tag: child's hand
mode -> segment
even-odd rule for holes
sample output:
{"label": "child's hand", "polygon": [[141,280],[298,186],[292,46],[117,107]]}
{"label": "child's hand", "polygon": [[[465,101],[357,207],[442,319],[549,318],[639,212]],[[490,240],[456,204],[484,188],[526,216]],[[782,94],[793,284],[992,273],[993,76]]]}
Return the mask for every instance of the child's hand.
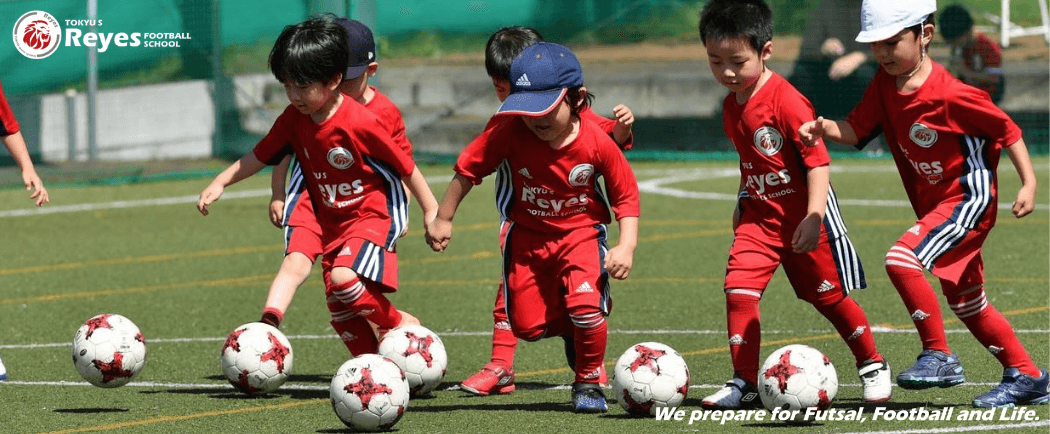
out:
{"label": "child's hand", "polygon": [[613,112],[617,122],[614,127],[613,134],[614,138],[618,145],[623,143],[631,136],[632,132],[633,124],[635,120],[633,113],[628,106],[621,104],[614,107]]}
{"label": "child's hand", "polygon": [[799,131],[800,138],[804,141],[806,145],[812,145],[818,139],[822,138],[824,134],[824,123],[825,121],[823,117],[819,117],[815,120],[806,122],[800,126]]}
{"label": "child's hand", "polygon": [[605,262],[605,269],[614,279],[623,280],[627,278],[633,266],[633,250],[617,245],[609,250],[606,255]]}
{"label": "child's hand", "polygon": [[23,177],[23,181],[27,191],[32,191],[30,197],[38,207],[50,202],[47,190],[44,187],[41,179],[35,171],[36,170],[29,170],[22,173]]}
{"label": "child's hand", "polygon": [[441,218],[434,218],[427,224],[425,224],[425,239],[427,243],[434,251],[439,252],[443,251],[447,246],[452,234],[452,222]]}
{"label": "child's hand", "polygon": [[835,38],[829,38],[825,40],[821,47],[821,52],[824,56],[835,57],[842,56],[845,52],[845,48],[843,44],[839,39]]}
{"label": "child's hand", "polygon": [[222,185],[213,183],[204,189],[200,194],[197,206],[200,213],[206,217],[209,213],[207,207],[219,199],[224,191],[224,187]]}
{"label": "child's hand", "polygon": [[807,253],[813,250],[817,247],[820,238],[821,218],[815,214],[808,214],[799,225],[793,235],[792,242],[792,248],[795,253]]}
{"label": "child's hand", "polygon": [[1017,199],[1013,202],[1012,211],[1015,218],[1021,218],[1029,214],[1034,210],[1035,198],[1035,188],[1026,186],[1020,189],[1017,195]]}
{"label": "child's hand", "polygon": [[269,207],[269,214],[270,220],[273,225],[279,229],[283,228],[283,214],[285,203],[283,199],[273,199],[272,197]]}

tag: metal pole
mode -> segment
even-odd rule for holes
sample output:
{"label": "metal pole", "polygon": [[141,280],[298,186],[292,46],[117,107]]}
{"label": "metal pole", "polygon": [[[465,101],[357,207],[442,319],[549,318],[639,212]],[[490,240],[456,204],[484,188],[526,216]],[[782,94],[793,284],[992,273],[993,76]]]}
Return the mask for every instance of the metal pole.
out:
{"label": "metal pole", "polygon": [[[98,53],[96,47],[86,47],[87,53],[87,112],[88,160],[92,161],[96,160],[98,154],[96,130],[97,126],[97,114],[96,105],[97,101],[98,79]],[[97,33],[96,27],[97,17],[97,0],[88,0],[87,5],[87,17],[90,23],[90,33]]]}
{"label": "metal pole", "polygon": [[67,111],[67,131],[68,153],[68,161],[75,161],[76,157],[77,137],[76,114],[76,97],[77,93],[75,89],[69,89],[65,92]]}
{"label": "metal pole", "polygon": [[210,50],[211,58],[211,79],[213,90],[212,94],[214,114],[214,131],[212,139],[212,156],[229,153],[222,150],[225,145],[223,131],[225,127],[224,119],[225,110],[229,109],[223,101],[220,87],[225,86],[233,81],[228,82],[224,80],[223,61],[223,48],[221,32],[221,6],[219,0],[211,0],[211,20],[212,46]]}

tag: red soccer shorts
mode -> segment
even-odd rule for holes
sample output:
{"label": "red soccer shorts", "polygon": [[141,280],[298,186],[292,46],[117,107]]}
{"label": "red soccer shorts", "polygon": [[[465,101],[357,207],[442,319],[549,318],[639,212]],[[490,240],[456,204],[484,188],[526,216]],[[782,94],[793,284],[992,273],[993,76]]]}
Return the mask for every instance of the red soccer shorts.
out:
{"label": "red soccer shorts", "polygon": [[866,284],[862,266],[847,235],[843,234],[834,240],[829,240],[826,231],[822,231],[818,247],[811,252],[799,254],[791,250],[789,240],[772,239],[758,224],[742,223],[736,230],[727,267],[724,289],[741,289],[755,291],[757,296],[761,296],[778,266],[782,266],[798,298],[812,302],[831,290],[848,292],[853,289],[865,288]]}
{"label": "red soccer shorts", "polygon": [[504,266],[504,298],[509,319],[515,336],[528,341],[571,333],[570,312],[582,307],[598,308],[605,316],[611,311],[611,300],[607,273],[604,269],[604,255],[607,250],[605,225],[582,228],[563,233],[537,232],[512,223],[503,231],[502,241]]}
{"label": "red soccer shorts", "polygon": [[[930,270],[937,277],[955,284],[961,287],[968,288],[984,283],[983,269],[982,248],[995,217],[990,222],[986,215],[976,224],[968,225],[960,219],[959,204],[943,204],[924,216],[898,239],[898,244],[906,246],[913,251],[924,267]],[[977,226],[971,230],[965,226]]]}
{"label": "red soccer shorts", "polygon": [[362,238],[347,238],[339,248],[325,253],[322,262],[325,280],[328,283],[331,270],[336,267],[343,267],[350,268],[360,277],[379,284],[383,287],[383,292],[395,292],[398,286],[397,275],[397,257],[396,252],[389,251]]}

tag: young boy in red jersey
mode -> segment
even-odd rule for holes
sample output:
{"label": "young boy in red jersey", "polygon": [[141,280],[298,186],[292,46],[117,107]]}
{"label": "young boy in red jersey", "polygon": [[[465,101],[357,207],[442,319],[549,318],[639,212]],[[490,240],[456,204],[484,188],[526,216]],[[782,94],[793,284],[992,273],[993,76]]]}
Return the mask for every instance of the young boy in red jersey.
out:
{"label": "young boy in red jersey", "polygon": [[[455,167],[456,174],[446,192],[436,218],[427,229],[427,240],[435,251],[445,250],[452,234],[452,220],[461,201],[482,178],[500,169],[510,184],[504,213],[508,221],[501,229],[501,245],[504,257],[503,289],[509,325],[515,336],[527,340],[574,334],[575,378],[571,392],[576,412],[606,412],[607,406],[599,381],[605,352],[609,306],[608,278],[625,279],[631,270],[636,243],[639,206],[637,182],[623,154],[603,130],[577,114],[588,101],[580,65],[573,53],[561,45],[539,42],[525,49],[515,58],[509,73],[513,79],[510,94],[497,112],[497,116],[514,116],[476,138],[461,153]],[[620,229],[619,245],[606,249],[606,224],[610,222],[609,209],[596,180],[603,175]]]}
{"label": "young boy in red jersey", "polygon": [[[31,191],[30,197],[38,207],[49,202],[49,197],[40,177],[36,172],[29,154],[26,144],[14,115],[0,87],[0,139],[21,171],[22,177],[26,190]],[[0,359],[0,380],[5,380],[7,376],[6,368]]]}
{"label": "young boy in red jersey", "polygon": [[949,45],[951,52],[948,69],[955,76],[964,82],[987,92],[994,103],[998,104],[1003,97],[1005,85],[1005,77],[1002,70],[1002,51],[999,44],[975,28],[972,15],[963,5],[953,4],[944,8],[939,17],[940,34]]}
{"label": "young boy in red jersey", "polygon": [[[507,394],[515,390],[513,365],[517,341],[509,326],[501,284],[497,290],[493,316],[494,321],[491,359],[482,369],[461,383],[462,389],[476,395]],[[485,60],[486,70],[493,83],[496,94],[500,102],[505,101],[510,92],[510,69],[515,57],[527,47],[544,40],[542,35],[534,29],[522,26],[512,26],[499,29],[489,39],[485,48]],[[614,140],[623,151],[633,148],[633,136],[632,127],[634,120],[633,112],[625,105],[621,104],[614,107],[615,121],[595,114],[588,104],[580,109],[579,118],[593,121]],[[504,171],[497,171],[495,185],[498,198],[509,194],[509,181],[503,175]],[[565,341],[566,357],[571,368],[575,362],[573,335],[566,334],[562,336]],[[506,117],[493,117],[485,127],[486,131],[506,121]],[[501,213],[501,225],[507,221],[501,201],[497,199],[497,207]],[[604,385],[608,383],[606,372],[603,365],[598,383]]]}
{"label": "young boy in red jersey", "polygon": [[437,204],[425,180],[408,154],[391,139],[389,131],[377,117],[362,105],[346,99],[337,89],[349,64],[347,31],[333,20],[312,19],[286,28],[279,37],[270,56],[270,69],[284,85],[291,104],[278,118],[268,134],[253,150],[216,177],[200,196],[198,208],[204,216],[208,214],[207,206],[219,199],[225,187],[256,173],[267,164],[276,164],[293,151],[305,171],[310,173],[305,179],[321,230],[323,255],[322,263],[327,301],[339,300],[344,315],[332,323],[352,354],[374,353],[379,346],[370,322],[382,328],[395,328],[404,319],[383,294],[397,290],[397,262],[395,244],[402,234],[407,210],[402,178],[408,176],[407,187],[417,199],[427,222],[435,217]]}
{"label": "young boy in red jersey", "polygon": [[863,269],[846,232],[829,179],[829,156],[822,142],[803,145],[796,129],[814,113],[810,102],[778,74],[765,65],[772,53],[772,10],[761,0],[717,0],[707,3],[701,13],[699,30],[714,77],[732,92],[724,99],[724,128],[739,153],[741,176],[738,205],[733,214],[734,240],[730,252],[724,285],[730,353],[735,376],[724,387],[700,402],[707,409],[738,409],[758,406],[757,391],[761,334],[759,303],[777,266],[782,266],[798,298],[810,303],[832,323],[855,357],[866,403],[889,401],[892,389],[889,366],[877,349],[864,311],[848,294],[850,290],[865,288]]}
{"label": "young boy in red jersey", "polygon": [[[315,259],[322,254],[322,234],[305,184],[301,165],[289,155],[273,169],[271,182],[272,196],[270,206],[270,220],[278,228],[284,227],[286,254],[278,273],[271,286],[264,308],[261,321],[275,326],[279,325],[296,291],[309,275]],[[348,37],[350,64],[338,89],[341,93],[362,104],[375,114],[388,128],[393,139],[406,154],[412,156],[412,147],[405,134],[405,127],[400,111],[387,97],[368,84],[368,78],[375,75],[377,68],[374,37],[370,29],[358,21],[343,18],[333,20],[345,29]],[[334,326],[338,329],[343,327],[335,325],[354,316],[344,308],[344,303],[335,297],[327,301]],[[403,324],[420,324],[415,317],[402,311]],[[287,190],[284,185],[289,166],[292,168]],[[401,225],[403,231],[407,230],[407,215],[403,215]]]}
{"label": "young boy in red jersey", "polygon": [[844,122],[818,119],[804,123],[798,131],[806,142],[824,138],[862,148],[878,133],[884,133],[918,222],[900,237],[886,256],[885,268],[917,328],[923,349],[914,365],[896,376],[898,385],[909,390],[951,386],[965,382],[963,367],[947,345],[938,297],[924,275],[925,268],[938,278],[950,308],[984,347],[998,359],[1005,370],[1001,384],[972,401],[975,407],[1015,406],[1046,403],[1050,398],[1050,380],[1045,369],[1037,367],[1003,315],[988,302],[984,287],[982,245],[995,222],[997,210],[997,166],[1004,147],[1019,175],[1022,185],[1013,204],[1013,215],[1019,219],[1034,210],[1036,178],[1020,129],[983,91],[961,83],[925,53],[934,33],[935,0],[900,2],[889,0],[865,0],[861,12],[862,29],[855,40],[869,44],[881,67],[862,99]]}

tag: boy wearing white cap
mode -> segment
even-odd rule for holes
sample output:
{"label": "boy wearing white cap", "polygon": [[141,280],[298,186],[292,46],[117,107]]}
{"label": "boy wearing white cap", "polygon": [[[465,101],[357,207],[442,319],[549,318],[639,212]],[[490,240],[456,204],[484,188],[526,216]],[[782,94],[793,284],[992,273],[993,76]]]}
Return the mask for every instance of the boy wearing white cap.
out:
{"label": "boy wearing white cap", "polygon": [[[454,168],[456,174],[446,192],[435,219],[427,227],[427,241],[435,251],[444,251],[452,235],[452,220],[461,201],[485,177],[500,169],[510,188],[500,192],[501,213],[508,221],[501,228],[500,240],[503,253],[503,291],[510,327],[517,338],[530,341],[572,333],[575,353],[572,398],[575,412],[587,413],[607,412],[607,404],[599,382],[605,352],[608,327],[605,319],[611,308],[608,278],[626,279],[632,268],[640,208],[638,186],[630,166],[615,142],[595,123],[578,115],[588,101],[581,68],[574,54],[563,46],[542,41],[524,49],[511,64],[511,92],[495,115],[513,117],[485,131],[462,151]],[[610,211],[615,213],[620,229],[619,244],[610,249],[606,243]],[[607,198],[596,179],[604,175]]]}
{"label": "boy wearing white cap", "polygon": [[765,65],[772,52],[773,12],[762,0],[713,0],[704,5],[698,27],[714,77],[732,92],[723,100],[724,128],[740,157],[739,202],[733,216],[734,234],[724,281],[728,343],[734,376],[720,389],[700,401],[705,409],[729,410],[753,408],[760,404],[756,387],[760,374],[761,327],[760,302],[776,269],[782,267],[798,298],[807,302],[831,322],[854,356],[865,402],[886,402],[893,394],[889,365],[878,351],[865,312],[848,293],[866,286],[863,269],[849,237],[829,181],[830,157],[820,140],[805,146],[796,133],[798,126],[813,117],[813,106],[788,81]]}
{"label": "boy wearing white cap", "polygon": [[1004,148],[1019,174],[1022,184],[1011,209],[1017,219],[1031,213],[1035,205],[1036,177],[1019,127],[991,101],[987,93],[960,82],[925,53],[934,33],[935,1],[864,0],[861,17],[862,29],[855,40],[869,44],[882,68],[845,121],[816,120],[805,123],[798,131],[804,140],[828,139],[862,148],[876,135],[884,133],[918,221],[900,237],[886,256],[885,267],[891,281],[902,298],[922,340],[923,350],[914,366],[898,374],[897,385],[910,390],[951,386],[965,382],[962,366],[947,345],[938,299],[922,270],[927,269],[938,278],[950,308],[984,347],[998,359],[1005,369],[1001,384],[972,401],[975,407],[989,407],[1042,404],[1050,399],[1048,371],[1037,367],[1005,318],[986,300],[981,247],[995,222],[997,206],[997,164]]}

